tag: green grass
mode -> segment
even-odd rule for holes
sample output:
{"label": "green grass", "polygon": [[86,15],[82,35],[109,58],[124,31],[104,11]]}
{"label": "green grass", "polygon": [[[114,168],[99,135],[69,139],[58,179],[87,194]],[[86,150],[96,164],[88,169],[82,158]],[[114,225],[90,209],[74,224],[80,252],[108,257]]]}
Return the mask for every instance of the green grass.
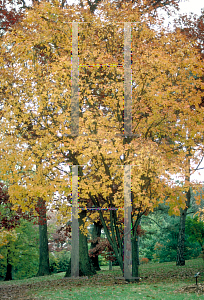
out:
{"label": "green grass", "polygon": [[80,287],[76,289],[70,289],[68,288],[64,289],[60,289],[56,291],[50,289],[50,290],[41,291],[40,293],[36,293],[37,299],[78,299],[82,300],[95,299],[118,299],[122,300],[127,299],[155,299],[159,300],[170,299],[176,299],[180,300],[187,299],[191,300],[192,299],[204,299],[204,296],[193,294],[195,295],[184,293],[186,294],[179,294],[174,293],[175,288],[180,287],[180,284],[173,285],[171,284],[166,284],[165,286],[162,284],[153,285],[141,284],[131,284],[131,286],[127,285],[123,286],[97,287],[97,289],[94,287]]}
{"label": "green grass", "polygon": [[38,277],[34,277],[25,279],[21,279],[9,281],[0,281],[0,287],[4,285],[14,285],[18,286],[26,284],[31,284],[40,282],[45,281],[51,281],[64,278],[65,274],[65,272],[61,272],[61,273],[46,276]]}
{"label": "green grass", "polygon": [[137,283],[123,284],[115,284],[114,276],[120,276],[122,275],[119,267],[113,267],[113,271],[109,271],[107,267],[102,267],[102,271],[100,271],[95,275],[89,278],[71,279],[65,279],[64,277],[65,273],[61,273],[43,277],[38,277],[10,282],[0,282],[0,287],[15,287],[22,288],[23,292],[27,295],[27,299],[41,299],[45,300],[72,299],[82,300],[95,299],[97,300],[102,299],[108,300],[115,299],[138,299],[136,300],[144,299],[171,300],[169,299],[183,300],[204,299],[204,295],[199,295],[195,293],[174,293],[175,290],[186,285],[191,285],[195,283],[194,274],[199,271],[201,272],[198,282],[200,283],[204,283],[204,265],[202,259],[193,259],[195,260],[186,261],[186,265],[181,267],[176,267],[175,262],[167,263],[150,263],[140,266],[140,275],[142,278],[141,282]]}

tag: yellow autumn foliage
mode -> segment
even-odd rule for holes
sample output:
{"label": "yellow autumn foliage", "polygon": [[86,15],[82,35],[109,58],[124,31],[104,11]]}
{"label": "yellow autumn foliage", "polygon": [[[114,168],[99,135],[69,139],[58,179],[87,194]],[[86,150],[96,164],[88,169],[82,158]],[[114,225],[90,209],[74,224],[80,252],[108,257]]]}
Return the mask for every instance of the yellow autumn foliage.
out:
{"label": "yellow autumn foliage", "polygon": [[[50,205],[58,205],[60,220],[70,214],[70,209],[62,199],[71,196],[71,174],[69,166],[79,164],[79,192],[80,206],[87,206],[91,195],[100,207],[124,207],[124,181],[123,165],[132,165],[132,189],[133,201],[132,206],[135,214],[151,211],[165,199],[172,213],[179,214],[180,207],[185,207],[185,196],[181,187],[173,185],[171,175],[179,173],[186,178],[185,186],[186,190],[190,184],[187,178],[188,168],[187,149],[191,148],[191,160],[197,162],[196,152],[203,150],[203,109],[200,105],[203,94],[202,89],[203,63],[192,42],[185,39],[181,32],[167,33],[163,28],[158,32],[150,27],[149,23],[156,21],[141,14],[137,7],[133,7],[127,3],[119,10],[115,9],[115,4],[106,1],[98,7],[98,15],[91,14],[84,8],[75,7],[74,14],[71,8],[62,9],[53,3],[43,2],[27,12],[23,20],[4,36],[0,42],[1,53],[0,60],[0,74],[1,78],[0,89],[2,113],[1,124],[1,157],[0,166],[2,179],[9,183],[9,195],[13,204],[18,203],[24,211],[34,209],[40,196]],[[132,131],[134,136],[128,138],[123,135],[124,85],[124,22],[131,22],[132,38]],[[79,136],[71,136],[72,68],[72,22],[78,22],[79,90]],[[54,201],[54,195],[58,191],[58,200]]]}

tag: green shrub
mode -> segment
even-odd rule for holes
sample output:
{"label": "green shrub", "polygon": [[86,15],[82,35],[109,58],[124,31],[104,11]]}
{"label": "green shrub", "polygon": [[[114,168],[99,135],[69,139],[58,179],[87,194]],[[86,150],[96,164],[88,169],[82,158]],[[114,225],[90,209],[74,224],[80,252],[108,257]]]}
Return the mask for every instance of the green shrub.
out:
{"label": "green shrub", "polygon": [[64,250],[62,251],[57,253],[57,256],[59,260],[59,271],[57,272],[65,272],[67,270],[69,261],[71,257],[71,255],[70,251]]}
{"label": "green shrub", "polygon": [[99,262],[99,266],[107,266],[108,264],[108,262],[103,255],[99,255],[98,258]]}
{"label": "green shrub", "polygon": [[66,272],[68,267],[69,260],[71,256],[70,253],[70,251],[65,250],[61,250],[63,251],[57,252],[58,251],[50,252],[49,257],[50,265],[50,269],[51,273],[53,273]]}
{"label": "green shrub", "polygon": [[58,273],[59,271],[59,263],[58,259],[55,254],[56,253],[50,252],[49,255],[49,260],[50,272],[53,273]]}

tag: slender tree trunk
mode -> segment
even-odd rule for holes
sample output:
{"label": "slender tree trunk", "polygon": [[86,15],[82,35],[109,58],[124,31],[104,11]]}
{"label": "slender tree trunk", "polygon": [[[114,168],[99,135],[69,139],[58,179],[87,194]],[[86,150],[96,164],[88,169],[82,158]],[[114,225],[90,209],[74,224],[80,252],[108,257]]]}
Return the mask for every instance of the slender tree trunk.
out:
{"label": "slender tree trunk", "polygon": [[[138,234],[136,237],[136,255],[137,265],[139,266],[140,265],[139,256],[139,249],[140,237]],[[140,216],[138,223],[138,227],[141,223],[141,217]],[[136,231],[137,233],[137,230]]]}
{"label": "slender tree trunk", "polygon": [[[100,222],[94,222],[94,226],[92,232],[92,239],[91,246],[90,250],[91,249],[95,248],[98,244],[98,237],[99,239],[101,235],[101,231],[102,225],[101,226]],[[91,257],[91,260],[94,267],[96,271],[97,271],[101,270],[99,265],[98,256],[96,252],[95,257]]]}
{"label": "slender tree trunk", "polygon": [[112,270],[112,261],[109,260],[109,270]]}
{"label": "slender tree trunk", "polygon": [[[180,209],[180,222],[179,235],[178,239],[177,252],[176,265],[179,266],[184,266],[185,264],[185,258],[184,254],[185,246],[185,225],[187,213],[187,211],[190,206],[191,191],[189,186],[188,190],[186,194],[186,198],[185,207],[184,209]],[[186,160],[187,168],[185,178],[185,183],[190,183],[190,165],[191,149],[189,146],[187,150]]]}
{"label": "slender tree trunk", "polygon": [[202,247],[202,256],[204,262],[204,245],[200,246]]}
{"label": "slender tree trunk", "polygon": [[185,248],[185,225],[187,213],[187,211],[190,205],[190,187],[186,195],[186,205],[185,209],[181,209],[180,212],[181,212],[180,217],[180,224],[179,233],[177,250],[177,254],[176,265],[179,266],[184,266],[185,264],[184,250]]}
{"label": "slender tree trunk", "polygon": [[48,240],[47,231],[47,227],[46,208],[45,201],[41,198],[40,197],[38,201],[39,217],[39,268],[38,272],[36,276],[39,276],[50,275],[49,258]]}
{"label": "slender tree trunk", "polygon": [[132,277],[139,277],[139,273],[138,260],[138,250],[137,241],[136,239],[132,239]]}
{"label": "slender tree trunk", "polygon": [[[139,217],[139,218],[132,234],[132,277],[139,277],[139,236],[137,234],[137,227],[140,223],[141,221],[141,217]],[[137,279],[136,281],[138,281]]]}
{"label": "slender tree trunk", "polygon": [[10,251],[8,248],[7,257],[7,266],[6,275],[4,281],[7,281],[12,280],[12,264],[11,266],[9,255],[10,257]]}
{"label": "slender tree trunk", "polygon": [[[94,267],[88,254],[88,250],[87,237],[79,229],[79,276],[91,276],[97,273]],[[86,212],[84,209],[83,211],[79,213],[79,228],[83,223],[83,218],[87,217],[86,216]],[[67,271],[66,272],[65,277],[71,277],[71,259],[70,259]]]}
{"label": "slender tree trunk", "polygon": [[139,244],[140,238],[141,237],[137,236],[136,243],[136,253],[137,257],[136,258],[138,267],[140,265],[139,256]]}

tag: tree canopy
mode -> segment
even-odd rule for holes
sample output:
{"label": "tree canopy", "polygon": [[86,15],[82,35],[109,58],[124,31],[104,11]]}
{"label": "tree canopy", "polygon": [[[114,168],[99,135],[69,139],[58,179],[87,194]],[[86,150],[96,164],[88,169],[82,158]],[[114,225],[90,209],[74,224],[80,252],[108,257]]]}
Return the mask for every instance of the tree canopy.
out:
{"label": "tree canopy", "polygon": [[[98,14],[93,14],[85,7],[76,6],[61,8],[58,2],[35,4],[32,10],[28,10],[21,21],[15,24],[12,29],[3,36],[0,42],[0,69],[2,80],[0,84],[1,114],[1,178],[8,182],[11,202],[25,210],[35,210],[39,196],[48,203],[53,201],[53,196],[57,190],[60,200],[57,204],[60,214],[70,218],[71,173],[67,166],[79,165],[79,195],[80,207],[92,206],[105,208],[112,207],[120,208],[124,206],[123,193],[123,165],[132,165],[132,204],[133,210],[132,221],[134,226],[141,214],[146,214],[161,202],[167,202],[172,213],[179,214],[179,207],[185,207],[185,195],[183,191],[189,188],[189,181],[182,187],[173,184],[172,175],[178,173],[186,177],[189,166],[188,152],[190,148],[192,161],[197,161],[197,152],[203,150],[203,109],[202,105],[203,87],[203,62],[199,52],[192,41],[185,37],[179,29],[172,33],[167,32],[163,29],[156,30],[151,26],[158,23],[157,17],[149,16],[142,13],[139,6],[125,2],[117,9],[117,3],[100,2],[97,8]],[[129,137],[123,134],[124,110],[123,96],[124,84],[124,22],[131,23],[132,37],[132,131],[134,135]],[[71,136],[72,65],[72,22],[78,22],[79,90],[79,120],[80,136]],[[121,210],[90,213],[92,220],[101,218],[106,226],[113,221],[118,239],[113,242],[113,226],[112,229],[112,243],[117,243],[120,239],[117,229],[123,217]]]}

